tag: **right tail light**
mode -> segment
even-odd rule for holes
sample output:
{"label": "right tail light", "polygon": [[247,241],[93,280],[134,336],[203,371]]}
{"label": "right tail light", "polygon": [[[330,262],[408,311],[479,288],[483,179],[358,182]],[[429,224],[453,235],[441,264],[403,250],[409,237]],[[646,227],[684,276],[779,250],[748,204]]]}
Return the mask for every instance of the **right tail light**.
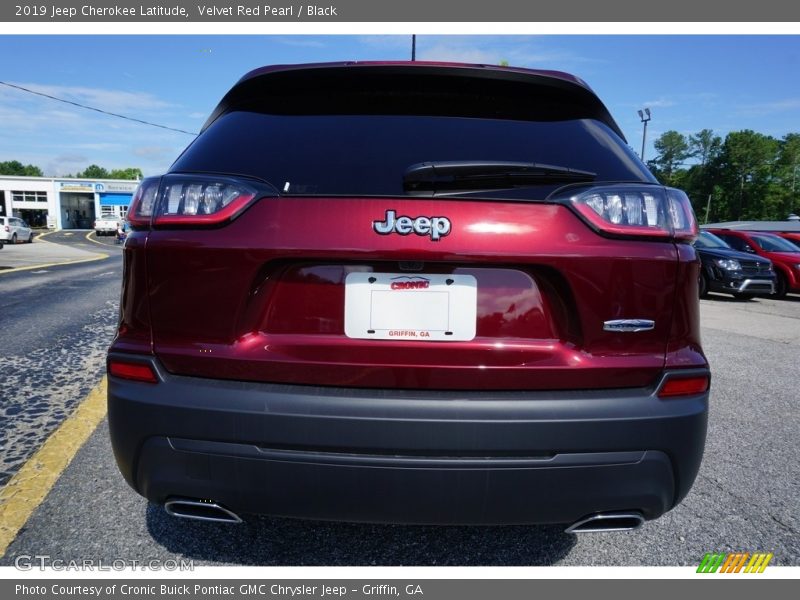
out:
{"label": "right tail light", "polygon": [[623,237],[643,237],[692,241],[698,234],[698,227],[690,201],[683,191],[667,187],[630,184],[612,184],[573,188],[560,192],[555,199],[567,202],[597,233]]}

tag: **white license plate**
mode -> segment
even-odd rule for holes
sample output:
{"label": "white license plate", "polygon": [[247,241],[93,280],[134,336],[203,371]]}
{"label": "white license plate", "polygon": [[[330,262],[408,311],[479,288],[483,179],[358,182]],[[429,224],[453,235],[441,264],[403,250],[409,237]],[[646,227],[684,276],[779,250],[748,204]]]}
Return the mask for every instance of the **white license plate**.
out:
{"label": "white license plate", "polygon": [[348,274],[345,280],[345,334],[351,338],[385,340],[390,339],[426,341],[464,341],[474,339],[476,331],[477,283],[475,276],[469,275],[413,275],[409,274],[356,272]]}

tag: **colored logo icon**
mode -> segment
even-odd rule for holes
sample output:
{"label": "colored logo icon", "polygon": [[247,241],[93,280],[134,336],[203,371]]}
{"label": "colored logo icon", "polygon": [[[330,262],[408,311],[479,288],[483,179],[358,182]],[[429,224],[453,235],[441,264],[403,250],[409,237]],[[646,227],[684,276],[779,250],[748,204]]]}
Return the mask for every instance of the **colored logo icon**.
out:
{"label": "colored logo icon", "polygon": [[697,569],[696,573],[763,573],[766,568],[773,557],[773,553],[754,553],[740,552],[738,553],[706,553]]}

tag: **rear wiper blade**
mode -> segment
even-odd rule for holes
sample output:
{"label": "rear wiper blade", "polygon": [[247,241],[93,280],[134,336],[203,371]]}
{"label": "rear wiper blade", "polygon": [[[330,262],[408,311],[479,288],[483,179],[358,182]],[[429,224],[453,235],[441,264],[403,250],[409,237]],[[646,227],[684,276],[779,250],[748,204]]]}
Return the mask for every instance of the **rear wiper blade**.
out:
{"label": "rear wiper blade", "polygon": [[403,175],[403,185],[406,192],[449,192],[463,190],[503,189],[551,183],[570,183],[592,181],[597,177],[596,173],[554,165],[526,162],[494,161],[430,161],[411,165]]}

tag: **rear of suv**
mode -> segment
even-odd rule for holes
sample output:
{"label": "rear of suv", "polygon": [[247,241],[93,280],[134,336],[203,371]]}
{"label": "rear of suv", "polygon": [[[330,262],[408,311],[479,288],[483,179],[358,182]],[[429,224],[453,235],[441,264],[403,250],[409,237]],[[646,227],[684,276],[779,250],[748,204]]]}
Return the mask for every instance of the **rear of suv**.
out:
{"label": "rear of suv", "polygon": [[163,176],[143,180],[129,208],[119,331],[108,353],[110,431],[117,464],[131,487],[177,516],[234,522],[244,513],[352,521],[437,524],[566,523],[574,531],[632,528],[671,509],[688,493],[698,471],[705,441],[710,370],[700,345],[694,216],[685,193],[659,185],[627,145],[608,111],[584,82],[565,73],[485,66],[418,62],[325,64],[268,67],[248,73],[224,97],[197,137]]}

